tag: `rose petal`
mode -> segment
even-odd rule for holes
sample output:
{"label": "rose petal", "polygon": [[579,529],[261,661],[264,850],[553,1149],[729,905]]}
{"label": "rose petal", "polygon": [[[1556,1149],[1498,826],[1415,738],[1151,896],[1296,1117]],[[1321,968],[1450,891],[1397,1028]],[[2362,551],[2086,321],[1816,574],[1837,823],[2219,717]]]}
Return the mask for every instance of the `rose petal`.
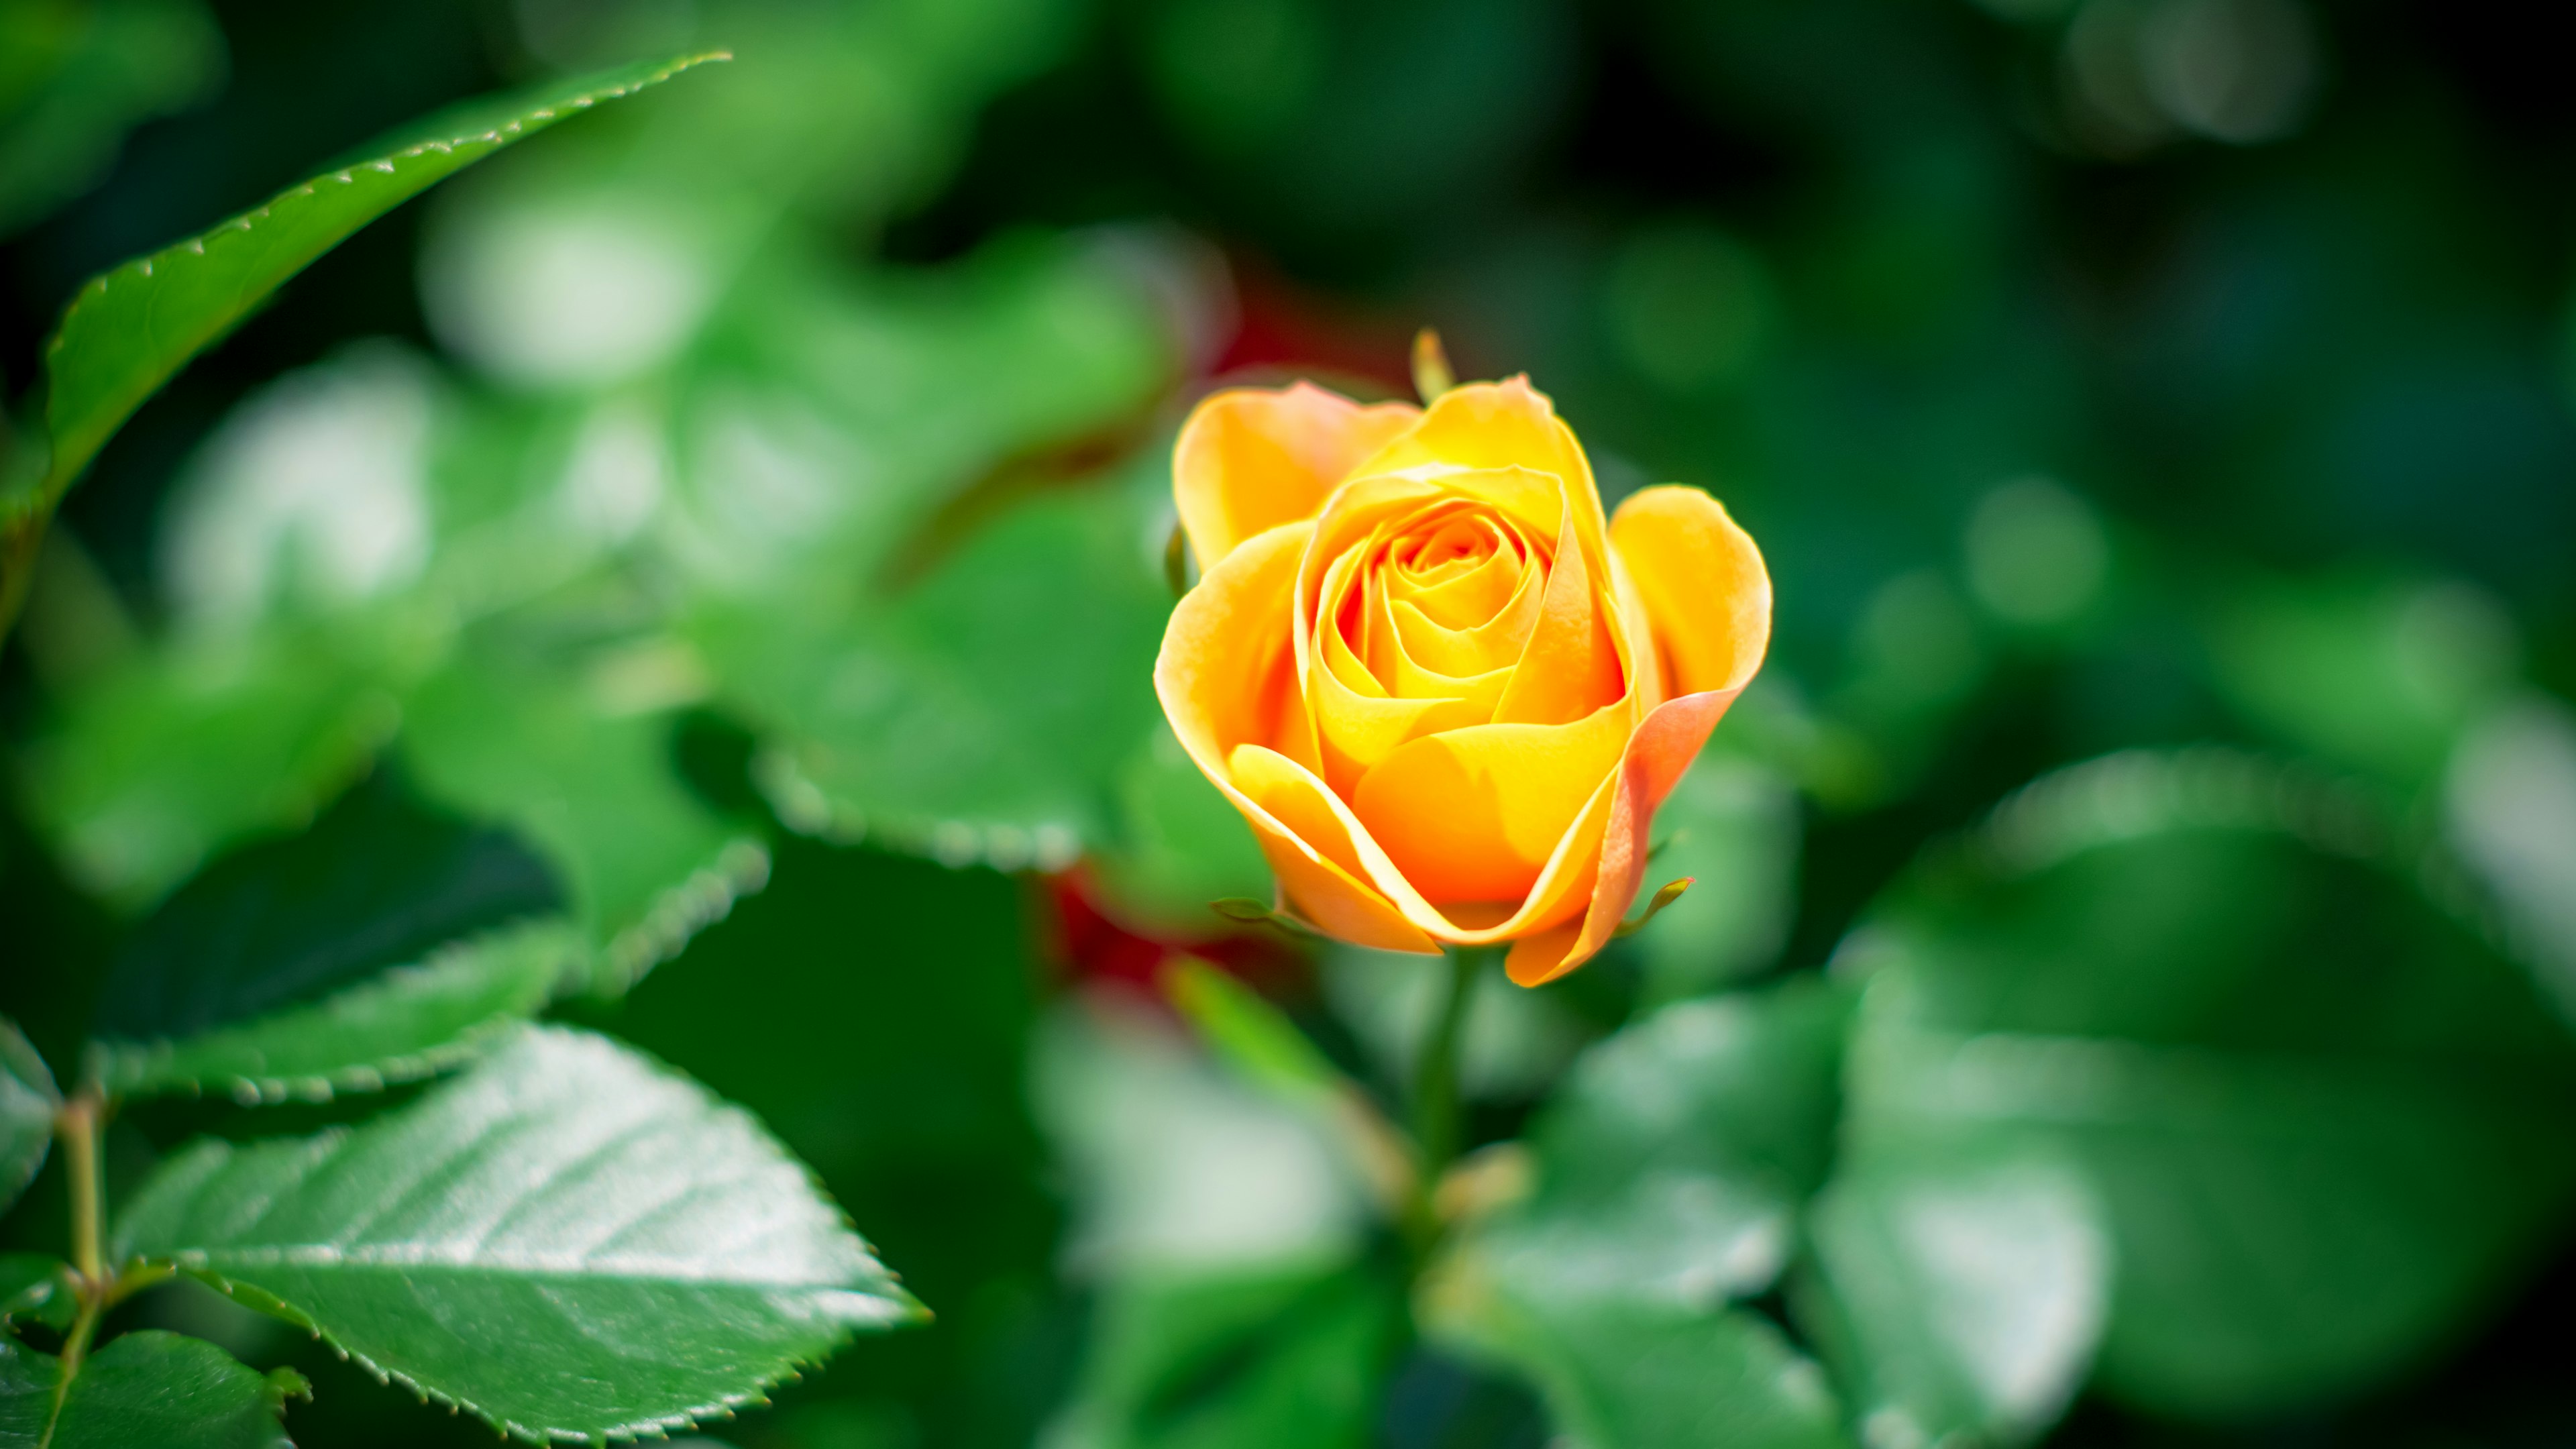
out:
{"label": "rose petal", "polygon": [[1243,541],[1280,524],[1313,517],[1333,487],[1349,476],[1355,464],[1410,428],[1421,415],[1411,404],[1394,403],[1365,406],[1301,381],[1283,390],[1239,389],[1218,392],[1201,401],[1183,426],[1174,449],[1174,490],[1180,518],[1203,571],[1210,570]]}
{"label": "rose petal", "polygon": [[1653,710],[1627,741],[1616,773],[1609,817],[1601,842],[1591,898],[1577,930],[1523,938],[1506,961],[1507,973],[1516,984],[1535,987],[1579,967],[1612,938],[1639,890],[1650,848],[1649,835],[1653,815],[1687,769],[1728,706],[1740,692],[1740,688],[1683,695]]}
{"label": "rose petal", "polygon": [[1758,671],[1768,645],[1772,590],[1759,550],[1711,496],[1691,487],[1664,485],[1641,490],[1623,503],[1611,528],[1612,541],[1649,614],[1666,665],[1667,685],[1676,695],[1739,689]]}
{"label": "rose petal", "polygon": [[[1246,817],[1284,893],[1308,919],[1337,937],[1385,949],[1430,953],[1438,946],[1383,895],[1284,822],[1235,782],[1233,761],[1246,759],[1269,798],[1278,799],[1277,779],[1307,775],[1299,764],[1261,744],[1284,735],[1280,715],[1303,716],[1290,663],[1292,585],[1312,524],[1300,521],[1257,535],[1226,555],[1175,608],[1154,673],[1157,692],[1179,739],[1202,770]],[[1356,855],[1347,830],[1317,834],[1349,859]]]}
{"label": "rose petal", "polygon": [[1399,746],[1362,777],[1349,797],[1356,816],[1408,882],[1431,904],[1522,900],[1595,792],[1617,763],[1630,729],[1625,703],[1615,703],[1570,724],[1493,723],[1428,735]]}
{"label": "rose petal", "polygon": [[1578,507],[1569,495],[1561,506],[1558,538],[1537,619],[1494,716],[1498,723],[1565,724],[1580,720],[1624,696],[1625,682],[1604,599],[1594,585],[1609,583],[1606,571],[1596,574],[1587,562],[1576,531]]}

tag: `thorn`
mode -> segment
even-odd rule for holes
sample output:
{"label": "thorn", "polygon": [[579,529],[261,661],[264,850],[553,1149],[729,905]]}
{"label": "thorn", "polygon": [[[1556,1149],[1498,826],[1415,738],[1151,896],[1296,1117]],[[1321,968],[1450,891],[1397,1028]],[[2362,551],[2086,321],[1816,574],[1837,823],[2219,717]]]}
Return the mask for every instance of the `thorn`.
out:
{"label": "thorn", "polygon": [[1455,376],[1436,328],[1425,326],[1418,331],[1413,341],[1411,363],[1414,384],[1422,402],[1427,406],[1455,386]]}
{"label": "thorn", "polygon": [[1695,877],[1682,877],[1669,882],[1657,891],[1642,914],[1632,921],[1625,922],[1613,932],[1614,939],[1626,937],[1640,930],[1658,914],[1682,895],[1695,882]]}

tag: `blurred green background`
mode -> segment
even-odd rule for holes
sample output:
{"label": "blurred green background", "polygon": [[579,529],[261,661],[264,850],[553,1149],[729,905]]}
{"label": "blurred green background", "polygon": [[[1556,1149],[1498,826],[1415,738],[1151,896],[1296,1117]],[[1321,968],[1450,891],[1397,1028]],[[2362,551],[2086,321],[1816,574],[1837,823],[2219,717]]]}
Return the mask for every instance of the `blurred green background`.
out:
{"label": "blurred green background", "polygon": [[[23,394],[54,316],[82,278],[243,209],[373,134],[442,103],[547,74],[708,45],[738,57],[530,143],[397,212],[324,259],[135,417],[68,503],[0,672],[0,1007],[67,1063],[130,923],[213,856],[300,825],[365,775],[526,834],[565,876],[597,951],[591,988],[563,1005],[747,1103],[808,1161],[939,1320],[857,1346],[718,1435],[749,1449],[1119,1445],[1962,1444],[2511,1444],[2576,1433],[2551,1324],[2576,1300],[2576,1060],[2562,1018],[2576,1003],[2576,104],[2545,8],[2365,0],[1379,0],[422,0],[397,6],[10,0],[0,3],[0,377]],[[1662,874],[1700,877],[1680,906],[1563,985],[1478,1001],[1466,1061],[1478,1141],[1531,1137],[1545,1183],[1440,1290],[1468,1326],[1416,1339],[1397,1319],[1362,1196],[1316,1125],[1224,1075],[1159,1004],[1159,973],[1185,947],[1237,969],[1373,1091],[1393,1097],[1433,985],[1415,964],[1220,932],[1204,901],[1269,891],[1248,839],[1161,728],[1147,677],[1165,613],[1170,434],[1210,384],[1305,375],[1391,397],[1416,326],[1438,326],[1463,377],[1530,373],[1592,449],[1607,494],[1666,479],[1710,488],[1762,543],[1778,590],[1773,658],[1669,809]],[[486,1440],[209,1295],[171,1289],[128,1310],[314,1376],[289,1428],[306,1447]],[[1678,1319],[1609,1310],[1547,1275],[1608,1278],[1548,1232],[1702,1245],[1628,1187],[1685,1168],[1771,1214],[1683,1277]],[[110,1142],[125,1175],[191,1133],[300,1130],[329,1109],[136,1108]],[[60,1237],[51,1175],[0,1226],[7,1246]],[[1636,1406],[1718,1396],[1685,1430]]]}

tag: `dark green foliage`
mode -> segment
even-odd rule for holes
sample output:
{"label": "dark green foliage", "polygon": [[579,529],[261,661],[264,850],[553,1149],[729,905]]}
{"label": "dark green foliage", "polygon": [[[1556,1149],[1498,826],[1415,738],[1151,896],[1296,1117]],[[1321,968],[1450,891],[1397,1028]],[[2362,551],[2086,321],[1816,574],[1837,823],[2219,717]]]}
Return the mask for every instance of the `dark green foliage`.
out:
{"label": "dark green foliage", "polygon": [[145,1330],[118,1338],[85,1362],[55,1411],[59,1367],[56,1360],[0,1337],[0,1447],[16,1449],[294,1449],[279,1423],[286,1401],[305,1392],[304,1380],[289,1369],[262,1376],[205,1340]]}
{"label": "dark green foliage", "polygon": [[44,1163],[54,1133],[54,1116],[61,1099],[47,1065],[12,1021],[0,1016],[0,1211],[15,1199]]}

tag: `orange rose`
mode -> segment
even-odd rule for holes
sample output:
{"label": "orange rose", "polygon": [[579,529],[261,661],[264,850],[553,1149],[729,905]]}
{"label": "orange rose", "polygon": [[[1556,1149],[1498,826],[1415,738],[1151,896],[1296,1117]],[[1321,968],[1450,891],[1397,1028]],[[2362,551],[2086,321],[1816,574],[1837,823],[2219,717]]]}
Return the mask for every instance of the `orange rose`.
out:
{"label": "orange rose", "polygon": [[1205,575],[1173,612],[1156,669],[1157,692],[1182,744],[1253,826],[1289,908],[1332,936],[1375,948],[1418,952],[1510,941],[1509,976],[1532,986],[1578,967],[1613,935],[1641,885],[1652,815],[1764,657],[1771,592],[1760,552],[1712,498],[1688,487],[1643,489],[1606,522],[1585,453],[1545,397],[1518,378],[1449,390],[1424,411],[1405,404],[1362,406],[1314,386],[1220,392],[1201,403],[1180,432],[1174,460],[1178,513]]}

